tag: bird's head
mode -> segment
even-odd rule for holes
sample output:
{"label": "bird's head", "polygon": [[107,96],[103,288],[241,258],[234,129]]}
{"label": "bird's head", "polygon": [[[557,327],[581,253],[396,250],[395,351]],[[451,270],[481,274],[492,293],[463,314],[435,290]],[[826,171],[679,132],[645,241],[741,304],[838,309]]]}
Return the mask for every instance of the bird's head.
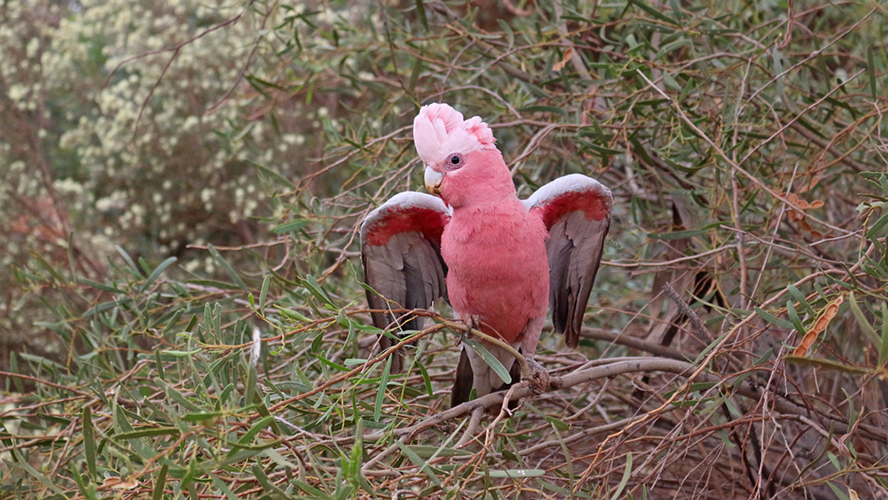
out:
{"label": "bird's head", "polygon": [[[492,152],[500,164],[502,161],[501,156],[495,146],[495,139],[490,128],[477,116],[464,121],[463,115],[448,105],[435,103],[423,106],[414,120],[413,132],[416,149],[425,166],[424,183],[430,192],[440,196],[449,204],[456,207],[455,199],[456,191],[460,191],[458,178],[462,178],[465,183],[476,183],[492,173],[489,167],[490,159],[486,156]],[[510,174],[507,178],[511,186]]]}

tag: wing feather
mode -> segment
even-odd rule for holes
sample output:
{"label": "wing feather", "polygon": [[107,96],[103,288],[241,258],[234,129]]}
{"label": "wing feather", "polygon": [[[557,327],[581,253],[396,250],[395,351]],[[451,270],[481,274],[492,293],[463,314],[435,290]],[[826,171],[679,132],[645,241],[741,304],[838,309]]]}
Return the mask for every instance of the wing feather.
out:
{"label": "wing feather", "polygon": [[550,305],[555,330],[565,334],[566,344],[571,347],[577,346],[585,310],[602,256],[605,238],[609,229],[613,206],[613,196],[610,190],[595,180],[580,174],[573,174],[558,179],[542,187],[524,202],[528,209],[542,218],[549,232],[547,251],[550,270]]}
{"label": "wing feather", "polygon": [[[362,261],[365,282],[373,291],[367,290],[367,300],[371,309],[428,308],[438,298],[446,295],[446,268],[440,254],[441,234],[450,217],[450,210],[439,198],[416,192],[405,192],[395,196],[367,216],[361,226]],[[421,330],[422,323],[419,317],[405,322],[394,319],[390,313],[372,313],[373,325],[381,329],[394,328],[404,330]],[[400,353],[395,353],[391,369],[397,373],[402,370]],[[384,336],[379,340],[384,350],[393,345],[393,340]]]}

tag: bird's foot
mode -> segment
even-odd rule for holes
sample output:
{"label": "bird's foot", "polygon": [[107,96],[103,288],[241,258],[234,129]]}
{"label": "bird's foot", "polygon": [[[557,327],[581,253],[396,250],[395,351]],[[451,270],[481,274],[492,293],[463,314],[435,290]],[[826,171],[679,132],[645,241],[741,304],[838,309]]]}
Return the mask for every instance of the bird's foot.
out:
{"label": "bird's foot", "polygon": [[535,394],[539,394],[545,391],[549,388],[550,380],[549,374],[547,370],[531,356],[525,357],[527,365],[526,370],[522,371],[522,380],[528,382],[531,388]]}
{"label": "bird's foot", "polygon": [[479,315],[470,315],[466,321],[466,325],[467,325],[469,329],[479,330],[480,332],[481,326],[481,320]]}

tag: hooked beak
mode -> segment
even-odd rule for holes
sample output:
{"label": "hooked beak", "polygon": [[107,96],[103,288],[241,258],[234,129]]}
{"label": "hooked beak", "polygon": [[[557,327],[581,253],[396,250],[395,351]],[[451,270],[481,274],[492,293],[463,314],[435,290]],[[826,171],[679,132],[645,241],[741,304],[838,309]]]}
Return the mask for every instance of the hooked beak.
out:
{"label": "hooked beak", "polygon": [[431,194],[440,196],[441,192],[440,187],[445,174],[440,173],[427,166],[426,165],[424,173],[424,180],[426,188]]}

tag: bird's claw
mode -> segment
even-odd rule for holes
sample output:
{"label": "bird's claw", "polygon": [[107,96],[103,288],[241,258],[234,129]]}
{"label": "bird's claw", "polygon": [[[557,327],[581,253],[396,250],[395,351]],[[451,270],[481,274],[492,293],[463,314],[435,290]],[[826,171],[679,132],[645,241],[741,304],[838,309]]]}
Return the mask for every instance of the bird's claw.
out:
{"label": "bird's claw", "polygon": [[466,325],[467,325],[469,329],[479,330],[480,332],[481,326],[481,320],[479,315],[470,315],[466,321]]}
{"label": "bird's claw", "polygon": [[548,371],[532,357],[526,357],[527,368],[522,373],[522,380],[527,381],[535,394],[539,394],[548,389],[550,383],[550,379]]}

